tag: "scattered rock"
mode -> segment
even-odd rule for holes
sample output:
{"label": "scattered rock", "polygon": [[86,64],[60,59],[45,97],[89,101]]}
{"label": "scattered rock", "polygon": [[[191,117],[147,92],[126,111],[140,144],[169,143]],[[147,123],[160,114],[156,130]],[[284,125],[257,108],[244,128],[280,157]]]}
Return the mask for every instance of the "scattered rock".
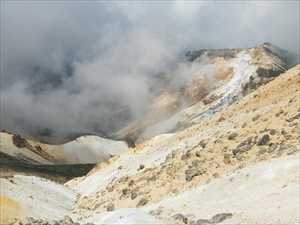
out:
{"label": "scattered rock", "polygon": [[134,185],[134,180],[130,180],[128,184],[129,187]]}
{"label": "scattered rock", "polygon": [[269,135],[274,135],[278,132],[274,129],[270,129],[269,133],[271,134]]}
{"label": "scattered rock", "polygon": [[131,199],[133,200],[137,197],[137,193],[136,192],[132,192],[131,195]]}
{"label": "scattered rock", "polygon": [[219,178],[220,176],[217,172],[212,175],[214,178]]}
{"label": "scattered rock", "polygon": [[192,225],[210,225],[210,220],[204,219],[198,219],[197,221],[191,224]]}
{"label": "scattered rock", "polygon": [[252,145],[251,144],[247,144],[242,146],[241,146],[233,150],[232,151],[233,154],[235,155],[244,153],[248,151],[252,148]]}
{"label": "scattered rock", "polygon": [[254,116],[252,119],[252,121],[255,121],[259,119],[260,117],[259,113],[258,115]]}
{"label": "scattered rock", "polygon": [[201,157],[201,155],[200,151],[196,151],[195,154],[196,157]]}
{"label": "scattered rock", "polygon": [[263,135],[260,139],[257,144],[259,146],[268,144],[270,140],[270,136],[268,134],[264,134],[266,135]]}
{"label": "scattered rock", "polygon": [[105,207],[107,211],[112,211],[116,208],[115,207],[113,203],[108,204],[106,207]]}
{"label": "scattered rock", "polygon": [[200,169],[194,168],[190,168],[186,170],[185,173],[185,177],[186,181],[190,181],[195,177],[200,175],[204,173],[199,170]]}
{"label": "scattered rock", "polygon": [[297,113],[296,115],[290,118],[286,119],[287,122],[294,122],[292,121],[296,120],[300,118],[300,113]]}
{"label": "scattered rock", "polygon": [[234,215],[231,213],[221,213],[214,215],[211,219],[207,220],[209,219],[199,219],[195,222],[191,224],[193,225],[210,225],[220,223],[227,219],[231,218]]}
{"label": "scattered rock", "polygon": [[236,148],[237,149],[232,150],[233,155],[235,155],[239,154],[244,153],[250,150],[255,143],[256,141],[256,139],[252,137],[250,137],[240,143]]}
{"label": "scattered rock", "polygon": [[283,113],[285,112],[281,109],[280,108],[279,112],[276,113],[275,116],[278,117]]}
{"label": "scattered rock", "polygon": [[179,213],[172,216],[172,217],[177,221],[181,222],[185,224],[188,224],[188,218],[182,214]]}
{"label": "scattered rock", "polygon": [[234,140],[238,135],[238,133],[234,132],[232,133],[228,136],[229,141],[230,140]]}
{"label": "scattered rock", "polygon": [[123,190],[122,188],[122,194],[123,196],[127,196],[129,193],[129,189],[128,188],[124,188]]}
{"label": "scattered rock", "polygon": [[67,225],[71,225],[75,223],[73,221],[69,216],[65,216],[64,219],[64,223]]}
{"label": "scattered rock", "polygon": [[227,219],[231,218],[233,215],[232,213],[219,213],[221,214],[217,214],[213,216],[210,220],[210,223],[218,223],[222,222]]}
{"label": "scattered rock", "polygon": [[127,181],[129,180],[129,176],[123,176],[125,177],[121,177],[118,181],[118,183],[128,182]]}
{"label": "scattered rock", "polygon": [[154,175],[151,176],[146,178],[148,182],[156,181],[158,177],[154,174]]}
{"label": "scattered rock", "polygon": [[145,168],[146,167],[142,164],[141,164],[138,169],[139,170],[141,170]]}
{"label": "scattered rock", "polygon": [[201,140],[199,143],[199,145],[203,148],[205,148],[207,144],[208,143],[204,140]]}
{"label": "scattered rock", "polygon": [[181,156],[181,160],[185,160],[190,158],[191,156],[190,152],[187,152]]}
{"label": "scattered rock", "polygon": [[137,207],[140,207],[146,205],[148,203],[148,199],[144,198],[140,199],[140,200],[137,205]]}
{"label": "scattered rock", "polygon": [[231,163],[230,154],[224,154],[224,157],[223,162],[226,164],[230,164]]}
{"label": "scattered rock", "polygon": [[286,130],[282,129],[281,132],[282,135],[288,135],[288,132]]}
{"label": "scattered rock", "polygon": [[114,190],[113,186],[109,185],[106,187],[106,189],[108,192],[112,192]]}
{"label": "scattered rock", "polygon": [[154,216],[158,216],[161,215],[161,214],[163,211],[161,207],[157,208],[159,209],[151,210],[149,213]]}
{"label": "scattered rock", "polygon": [[225,120],[225,118],[222,114],[222,117],[221,115],[217,121],[220,122]]}

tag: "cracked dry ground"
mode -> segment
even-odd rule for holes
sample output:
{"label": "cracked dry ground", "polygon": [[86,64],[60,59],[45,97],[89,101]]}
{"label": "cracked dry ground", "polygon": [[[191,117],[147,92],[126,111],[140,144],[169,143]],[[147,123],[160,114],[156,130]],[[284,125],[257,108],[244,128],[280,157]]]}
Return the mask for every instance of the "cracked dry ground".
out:
{"label": "cracked dry ground", "polygon": [[[138,207],[159,201],[169,195],[175,195],[183,191],[210,181],[217,177],[229,174],[236,170],[257,162],[286,155],[290,155],[300,151],[300,65],[299,65],[248,95],[241,100],[213,115],[202,119],[200,123],[176,134],[174,144],[180,146],[166,157],[165,161],[156,167],[148,167],[141,164],[137,173],[130,176],[124,176],[111,182],[104,190],[79,198],[73,212],[86,217],[92,212],[111,211],[117,208],[132,207]],[[145,146],[149,145],[150,141],[130,150],[135,154],[145,150]],[[119,158],[115,158],[106,165],[100,165],[96,171],[117,162]],[[158,146],[162,152],[166,147]],[[124,169],[119,166],[119,170]]]}

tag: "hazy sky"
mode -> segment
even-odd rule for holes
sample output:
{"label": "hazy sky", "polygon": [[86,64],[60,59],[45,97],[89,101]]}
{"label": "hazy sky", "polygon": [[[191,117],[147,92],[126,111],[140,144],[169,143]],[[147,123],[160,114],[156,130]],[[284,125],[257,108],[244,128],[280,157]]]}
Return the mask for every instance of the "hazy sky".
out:
{"label": "hazy sky", "polygon": [[[131,115],[142,114],[149,97],[149,84],[153,75],[163,70],[177,58],[178,54],[188,49],[209,48],[249,47],[264,42],[270,42],[299,54],[299,37],[300,5],[299,1],[160,1],[37,1],[1,1],[1,84],[0,88],[1,100],[1,128],[23,133],[34,133],[37,129],[50,128],[60,134],[110,129],[115,108],[109,103],[117,102],[119,106],[128,105]],[[112,121],[118,121],[117,117]]]}

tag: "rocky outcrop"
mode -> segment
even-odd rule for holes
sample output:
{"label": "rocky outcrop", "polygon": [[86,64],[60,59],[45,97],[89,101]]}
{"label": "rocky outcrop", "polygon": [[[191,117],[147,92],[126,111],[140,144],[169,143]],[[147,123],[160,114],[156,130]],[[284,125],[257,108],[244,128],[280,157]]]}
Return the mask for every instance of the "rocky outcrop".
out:
{"label": "rocky outcrop", "polygon": [[227,58],[234,58],[237,54],[239,52],[245,49],[201,49],[199,50],[191,50],[186,52],[185,55],[186,59],[191,62],[192,62],[199,58],[204,56],[205,57],[212,58],[221,57],[226,59]]}

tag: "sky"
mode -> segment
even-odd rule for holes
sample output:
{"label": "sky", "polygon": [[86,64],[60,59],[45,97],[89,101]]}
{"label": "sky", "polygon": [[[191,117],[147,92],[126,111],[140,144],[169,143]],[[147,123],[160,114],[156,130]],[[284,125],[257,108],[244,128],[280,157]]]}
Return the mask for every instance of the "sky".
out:
{"label": "sky", "polygon": [[[27,1],[1,1],[1,19],[0,24],[1,74],[0,95],[1,99],[0,128],[26,135],[35,135],[39,132],[43,134],[54,132],[58,137],[75,133],[105,133],[123,126],[127,119],[136,118],[144,114],[152,94],[150,85],[157,74],[168,71],[181,54],[189,49],[250,47],[266,41],[299,55],[300,1],[187,1]],[[128,118],[120,118],[118,112],[125,108],[128,112]]]}

